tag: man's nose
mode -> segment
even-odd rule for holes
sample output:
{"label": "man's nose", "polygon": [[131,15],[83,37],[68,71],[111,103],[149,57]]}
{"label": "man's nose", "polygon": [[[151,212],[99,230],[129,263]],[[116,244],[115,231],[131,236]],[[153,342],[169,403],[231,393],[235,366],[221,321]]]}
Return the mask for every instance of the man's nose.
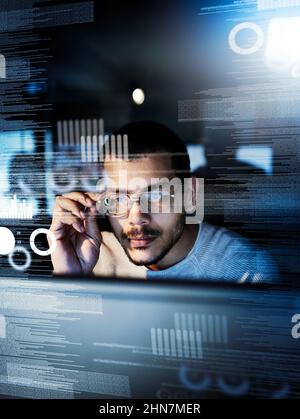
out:
{"label": "man's nose", "polygon": [[129,223],[132,225],[140,225],[149,224],[150,222],[150,215],[141,211],[141,207],[139,202],[134,202],[131,207],[129,211],[128,218]]}

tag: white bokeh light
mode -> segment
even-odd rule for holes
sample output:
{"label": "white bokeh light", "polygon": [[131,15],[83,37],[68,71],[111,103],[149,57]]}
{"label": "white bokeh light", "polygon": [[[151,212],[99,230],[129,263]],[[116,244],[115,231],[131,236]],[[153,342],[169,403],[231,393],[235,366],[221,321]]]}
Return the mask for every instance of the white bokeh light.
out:
{"label": "white bokeh light", "polygon": [[143,90],[139,88],[138,88],[134,90],[132,94],[133,101],[138,105],[142,105],[143,104],[145,99],[145,95]]}
{"label": "white bokeh light", "polygon": [[8,228],[4,227],[0,227],[0,255],[6,255],[12,252],[15,246],[15,238],[12,232]]}
{"label": "white bokeh light", "polygon": [[[269,67],[275,70],[283,70],[288,68],[292,69],[294,65],[298,66],[300,61],[300,16],[295,17],[277,18],[271,19],[268,30],[266,50],[265,53],[266,61]],[[295,74],[293,75],[298,77],[298,72],[294,69]]]}

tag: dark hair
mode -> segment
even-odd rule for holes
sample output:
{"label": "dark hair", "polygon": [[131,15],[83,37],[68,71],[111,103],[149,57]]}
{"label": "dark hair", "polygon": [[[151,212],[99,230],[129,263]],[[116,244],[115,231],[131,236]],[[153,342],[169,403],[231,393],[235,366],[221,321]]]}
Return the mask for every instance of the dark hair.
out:
{"label": "dark hair", "polygon": [[171,159],[172,167],[175,171],[178,177],[184,177],[190,175],[190,160],[187,149],[184,143],[173,131],[162,124],[151,121],[141,121],[130,123],[115,131],[112,135],[128,135],[128,156],[129,160],[141,158],[145,156],[161,154],[165,154],[169,155]]}

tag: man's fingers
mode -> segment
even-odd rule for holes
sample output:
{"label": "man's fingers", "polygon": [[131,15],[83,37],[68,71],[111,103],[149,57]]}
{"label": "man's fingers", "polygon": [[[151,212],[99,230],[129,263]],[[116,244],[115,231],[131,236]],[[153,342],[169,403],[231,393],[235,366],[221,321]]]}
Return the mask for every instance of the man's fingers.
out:
{"label": "man's fingers", "polygon": [[50,228],[50,229],[54,234],[60,230],[64,225],[72,226],[75,230],[81,233],[85,232],[84,221],[75,216],[69,213],[62,213],[61,217],[56,221],[54,220]]}
{"label": "man's fingers", "polygon": [[92,199],[84,193],[78,192],[72,192],[64,194],[61,196],[77,202],[84,206],[85,207],[90,207],[93,205],[94,205],[93,199]]}
{"label": "man's fingers", "polygon": [[63,196],[60,196],[56,198],[56,204],[54,210],[54,216],[61,216],[61,210],[67,211],[72,213],[72,214],[77,216],[78,218],[83,219],[85,218],[84,211],[84,206],[77,202],[71,199],[67,198]]}
{"label": "man's fingers", "polygon": [[78,202],[85,206],[86,207],[92,207],[98,199],[99,201],[100,193],[88,192],[83,193],[81,192],[70,192],[72,193],[67,193],[62,195],[62,196]]}
{"label": "man's fingers", "polygon": [[[52,221],[51,230],[57,235],[56,239],[61,238],[61,235],[65,233],[63,229],[64,225],[72,226],[78,233],[85,233],[97,240],[101,242],[101,235],[96,221],[97,212],[95,204],[95,200],[98,199],[98,194],[90,192],[86,194],[79,192],[71,192],[57,197]],[[87,209],[87,211],[83,210]]]}
{"label": "man's fingers", "polygon": [[97,212],[95,207],[88,209],[88,212],[86,220],[84,221],[86,233],[91,237],[100,242],[101,242],[101,235],[97,222]]}
{"label": "man's fingers", "polygon": [[93,205],[99,200],[102,194],[98,192],[99,193],[91,192],[86,192],[86,196],[87,194],[89,198],[93,201]]}

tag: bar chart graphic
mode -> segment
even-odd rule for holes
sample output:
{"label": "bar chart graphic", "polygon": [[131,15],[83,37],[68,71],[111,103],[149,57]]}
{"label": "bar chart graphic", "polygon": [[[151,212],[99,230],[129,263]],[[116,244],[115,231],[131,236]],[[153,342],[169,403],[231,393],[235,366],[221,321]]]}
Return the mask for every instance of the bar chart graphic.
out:
{"label": "bar chart graphic", "polygon": [[152,354],[158,356],[169,357],[183,359],[203,359],[203,344],[213,344],[228,345],[228,320],[226,316],[217,314],[174,312],[174,328],[158,328],[152,327],[150,331]]}
{"label": "bar chart graphic", "polygon": [[91,163],[102,162],[106,159],[112,161],[115,159],[119,158],[124,160],[128,160],[128,135],[110,135],[100,135],[98,136],[91,136],[81,137],[81,161],[85,163],[87,162]]}
{"label": "bar chart graphic", "polygon": [[200,331],[175,329],[159,328],[151,328],[151,338],[152,354],[158,356],[189,359],[202,359],[202,339]]}
{"label": "bar chart graphic", "polygon": [[223,315],[205,313],[190,313],[176,312],[174,315],[174,323],[175,329],[188,330],[201,331],[201,334],[203,343],[218,344],[228,344],[228,321],[227,316]]}
{"label": "bar chart graphic", "polygon": [[128,159],[128,135],[108,135],[104,134],[104,120],[101,118],[97,119],[57,120],[57,133],[58,145],[60,149],[74,149],[79,150],[82,163],[95,163],[102,162],[106,159],[112,160],[116,158]]}
{"label": "bar chart graphic", "polygon": [[28,219],[33,219],[33,207],[32,203],[28,202],[25,199],[19,200],[16,195],[14,195],[12,199],[0,199],[0,219],[17,219],[21,220]]}
{"label": "bar chart graphic", "polygon": [[58,144],[59,148],[74,147],[80,147],[81,143],[81,137],[91,137],[104,135],[104,120],[101,118],[97,119],[57,120],[57,134]]}

